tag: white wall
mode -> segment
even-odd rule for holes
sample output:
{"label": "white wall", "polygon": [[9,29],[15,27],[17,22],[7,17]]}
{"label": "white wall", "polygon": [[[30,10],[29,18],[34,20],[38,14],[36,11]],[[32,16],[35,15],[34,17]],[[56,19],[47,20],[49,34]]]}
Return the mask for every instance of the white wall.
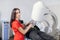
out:
{"label": "white wall", "polygon": [[22,19],[26,20],[24,21],[30,20],[30,17],[32,9],[33,4],[37,1],[39,0],[1,0],[0,2],[0,6],[1,16],[1,20],[8,20],[9,22],[10,18],[10,17],[12,9],[16,7],[21,9],[21,15],[23,16]]}

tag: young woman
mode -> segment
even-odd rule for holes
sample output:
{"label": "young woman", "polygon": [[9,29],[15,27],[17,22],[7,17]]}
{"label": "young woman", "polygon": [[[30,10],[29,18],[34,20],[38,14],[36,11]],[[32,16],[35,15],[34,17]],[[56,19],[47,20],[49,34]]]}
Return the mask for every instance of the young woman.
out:
{"label": "young woman", "polygon": [[20,23],[22,22],[18,21],[20,20],[20,9],[18,8],[14,8],[12,11],[10,23],[11,27],[15,34],[14,36],[14,40],[24,40],[24,36],[28,31],[32,26],[33,28],[33,25],[31,24],[28,25],[26,29],[24,29],[24,25]]}

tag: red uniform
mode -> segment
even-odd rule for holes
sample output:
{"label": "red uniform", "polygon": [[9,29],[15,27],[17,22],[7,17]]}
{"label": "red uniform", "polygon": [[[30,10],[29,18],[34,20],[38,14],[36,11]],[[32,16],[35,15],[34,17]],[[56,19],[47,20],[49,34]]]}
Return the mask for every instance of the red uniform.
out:
{"label": "red uniform", "polygon": [[23,27],[21,28],[25,27],[17,20],[16,20],[12,22],[12,30],[14,31],[15,35],[14,36],[14,40],[24,40],[24,36],[18,29],[19,27]]}

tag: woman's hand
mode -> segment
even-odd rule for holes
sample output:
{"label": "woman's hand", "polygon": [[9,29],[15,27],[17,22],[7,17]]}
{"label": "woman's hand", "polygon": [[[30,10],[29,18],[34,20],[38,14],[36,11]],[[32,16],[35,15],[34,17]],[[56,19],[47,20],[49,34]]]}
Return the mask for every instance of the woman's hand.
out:
{"label": "woman's hand", "polygon": [[34,28],[33,24],[30,23],[29,26],[30,28]]}

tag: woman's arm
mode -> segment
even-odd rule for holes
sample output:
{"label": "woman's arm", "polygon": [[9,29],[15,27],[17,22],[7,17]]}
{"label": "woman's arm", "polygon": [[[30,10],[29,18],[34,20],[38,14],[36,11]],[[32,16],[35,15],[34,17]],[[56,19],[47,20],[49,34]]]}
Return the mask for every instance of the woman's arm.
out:
{"label": "woman's arm", "polygon": [[31,27],[34,27],[32,26],[34,25],[30,24],[25,28],[27,29],[24,29],[20,27],[18,29],[21,33],[25,35]]}

